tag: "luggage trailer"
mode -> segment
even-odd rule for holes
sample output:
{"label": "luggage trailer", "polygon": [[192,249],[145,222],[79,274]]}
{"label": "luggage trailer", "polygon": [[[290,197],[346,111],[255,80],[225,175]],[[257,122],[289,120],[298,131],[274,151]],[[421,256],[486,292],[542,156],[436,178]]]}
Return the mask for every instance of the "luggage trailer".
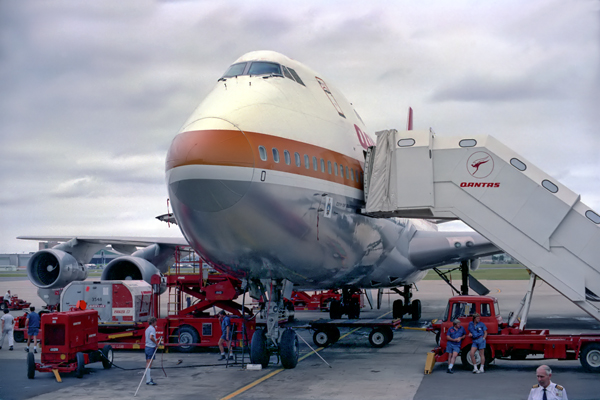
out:
{"label": "luggage trailer", "polygon": [[360,329],[363,328],[371,328],[368,341],[374,348],[382,348],[393,340],[393,331],[401,327],[402,320],[399,318],[396,319],[321,319],[309,322],[308,325],[298,326],[297,329],[309,329],[314,331],[313,338],[314,344],[319,347],[325,347],[336,343],[340,338],[340,332],[339,328],[343,327]]}

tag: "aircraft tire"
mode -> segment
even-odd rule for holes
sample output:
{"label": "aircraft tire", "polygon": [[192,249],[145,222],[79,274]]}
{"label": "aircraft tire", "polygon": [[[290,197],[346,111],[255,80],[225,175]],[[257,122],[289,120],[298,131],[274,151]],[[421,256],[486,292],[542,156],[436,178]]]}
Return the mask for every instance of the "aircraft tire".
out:
{"label": "aircraft tire", "polygon": [[34,354],[30,351],[27,356],[27,375],[28,379],[34,379],[35,375],[35,371],[36,371]]}
{"label": "aircraft tire", "polygon": [[411,302],[411,314],[412,318],[410,318],[414,321],[420,320],[421,316],[421,301],[417,299]]}
{"label": "aircraft tire", "polygon": [[600,372],[600,343],[587,343],[584,347],[580,355],[580,362],[584,369],[590,372]]}
{"label": "aircraft tire", "polygon": [[349,319],[359,319],[360,315],[360,303],[357,301],[352,301],[349,307],[349,311],[348,316]]}
{"label": "aircraft tire", "polygon": [[404,310],[403,301],[399,299],[398,299],[393,302],[393,318],[396,319],[401,318],[404,314]]}
{"label": "aircraft tire", "polygon": [[331,300],[330,305],[330,319],[341,319],[343,314],[342,306],[340,301],[338,300]]}
{"label": "aircraft tire", "polygon": [[281,361],[282,366],[286,369],[291,369],[295,368],[298,362],[299,356],[299,343],[296,332],[291,329],[286,329],[283,333],[279,345]]}
{"label": "aircraft tire", "polygon": [[263,329],[259,329],[254,332],[251,340],[250,357],[252,364],[261,364],[264,369],[269,365],[270,356],[268,352],[266,336]]}

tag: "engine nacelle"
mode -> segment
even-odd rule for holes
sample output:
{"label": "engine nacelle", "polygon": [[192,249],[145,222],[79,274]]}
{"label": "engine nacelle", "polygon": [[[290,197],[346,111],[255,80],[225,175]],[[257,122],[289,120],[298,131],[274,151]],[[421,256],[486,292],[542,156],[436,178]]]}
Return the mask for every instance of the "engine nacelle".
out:
{"label": "engine nacelle", "polygon": [[40,288],[47,289],[61,288],[74,281],[84,280],[88,277],[88,272],[86,267],[76,261],[72,255],[61,250],[53,249],[47,249],[36,252],[30,259],[27,266],[27,271],[30,281],[36,286]]}
{"label": "engine nacelle", "polygon": [[470,263],[470,269],[471,271],[475,271],[479,268],[480,264],[480,259],[478,258],[476,259],[472,259]]}
{"label": "engine nacelle", "polygon": [[[143,258],[131,256],[123,256],[113,260],[105,267],[100,280],[143,280],[152,285],[151,279],[153,275],[158,275],[162,276],[160,270],[151,263]],[[163,279],[163,283],[160,285],[159,294],[165,293],[166,285]]]}

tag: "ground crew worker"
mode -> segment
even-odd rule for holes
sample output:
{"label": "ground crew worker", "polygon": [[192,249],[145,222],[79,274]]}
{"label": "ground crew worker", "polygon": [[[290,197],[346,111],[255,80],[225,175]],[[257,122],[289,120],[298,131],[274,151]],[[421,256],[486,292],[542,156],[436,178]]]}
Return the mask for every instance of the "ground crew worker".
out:
{"label": "ground crew worker", "polygon": [[1,325],[2,332],[2,336],[0,340],[0,350],[4,344],[5,338],[7,335],[8,337],[9,350],[12,351],[14,343],[13,333],[14,323],[14,318],[9,312],[8,308],[4,308],[4,315],[0,318],[2,322]]}
{"label": "ground crew worker", "polygon": [[542,365],[536,369],[536,373],[538,384],[534,385],[531,390],[529,395],[528,400],[568,400],[566,389],[559,385],[551,382],[552,371],[548,365]]}
{"label": "ground crew worker", "polygon": [[449,355],[448,368],[447,373],[453,373],[452,369],[455,362],[458,354],[461,350],[461,345],[462,339],[466,336],[466,332],[464,328],[461,324],[460,320],[456,319],[453,322],[453,326],[448,330],[447,337],[447,346],[446,351]]}
{"label": "ground crew worker", "polygon": [[232,348],[231,343],[233,331],[231,323],[230,317],[226,315],[225,310],[220,310],[218,317],[221,324],[222,335],[219,339],[218,344],[220,351],[221,356],[218,361],[226,360],[224,348],[224,343],[226,343],[229,350],[229,359],[231,360],[234,358],[232,352]]}
{"label": "ground crew worker", "polygon": [[[486,346],[487,328],[485,324],[480,321],[480,314],[476,313],[473,316],[473,320],[469,324],[468,328],[469,332],[469,336],[472,337],[473,343],[469,355],[470,358],[474,367],[473,373],[484,373],[485,356],[484,354]],[[475,351],[478,350],[480,355],[481,364],[478,370],[475,357]]]}
{"label": "ground crew worker", "polygon": [[11,303],[11,298],[12,298],[10,290],[6,290],[8,291],[6,292],[3,299],[5,304],[5,308],[8,309]]}
{"label": "ground crew worker", "polygon": [[25,349],[26,352],[29,352],[29,348],[32,338],[34,343],[34,353],[37,353],[37,337],[39,333],[40,323],[40,316],[35,311],[35,306],[30,306],[30,312],[27,316],[26,323],[26,328],[28,333],[27,346]]}
{"label": "ground crew worker", "polygon": [[146,367],[146,385],[158,385],[151,379],[151,367],[158,343],[156,336],[156,330],[155,328],[157,320],[155,317],[150,317],[148,321],[149,325],[145,332],[145,345]]}

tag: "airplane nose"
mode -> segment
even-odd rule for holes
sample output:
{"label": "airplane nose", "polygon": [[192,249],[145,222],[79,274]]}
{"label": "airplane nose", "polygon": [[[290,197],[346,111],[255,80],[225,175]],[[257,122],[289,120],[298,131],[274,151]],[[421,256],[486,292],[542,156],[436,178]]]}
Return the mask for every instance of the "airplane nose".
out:
{"label": "airplane nose", "polygon": [[[166,165],[169,192],[172,202],[177,201],[196,211],[209,212],[216,212],[229,208],[242,199],[250,187],[254,172],[254,156],[252,148],[245,134],[233,125],[228,123],[227,129],[207,129],[207,124],[205,119],[203,124],[195,129],[189,129],[177,135],[174,139],[167,154]],[[223,125],[225,121],[219,120],[219,125]]]}

